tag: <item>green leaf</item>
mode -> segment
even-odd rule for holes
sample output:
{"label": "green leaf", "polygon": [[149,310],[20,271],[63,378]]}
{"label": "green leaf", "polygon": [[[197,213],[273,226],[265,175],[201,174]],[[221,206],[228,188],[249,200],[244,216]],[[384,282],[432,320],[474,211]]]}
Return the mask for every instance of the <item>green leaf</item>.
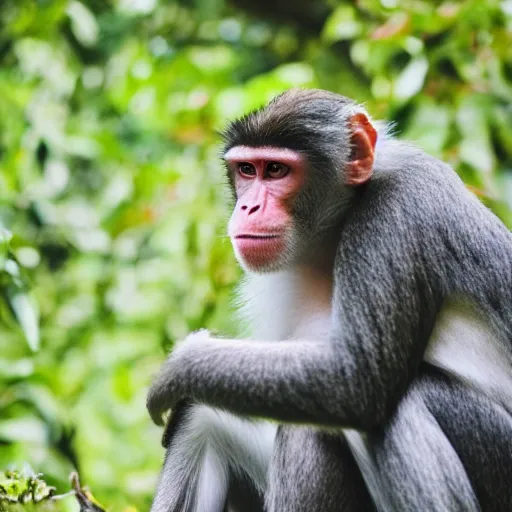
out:
{"label": "green leaf", "polygon": [[445,144],[449,137],[452,114],[450,106],[437,104],[431,99],[424,99],[418,106],[411,117],[407,126],[401,135],[405,139],[410,140],[416,143],[426,151],[434,155],[440,156]]}
{"label": "green leaf", "polygon": [[10,241],[12,238],[12,233],[8,230],[6,228],[0,227],[0,246],[7,246]]}
{"label": "green leaf", "polygon": [[93,46],[97,43],[99,34],[99,28],[95,18],[91,11],[82,3],[77,1],[71,1],[68,6],[67,13],[71,21],[71,28],[78,41],[83,45],[88,47]]}
{"label": "green leaf", "polygon": [[44,422],[34,416],[29,416],[21,418],[16,418],[0,421],[0,439],[7,441],[13,441],[40,444],[44,444],[47,436],[47,431]]}
{"label": "green leaf", "polygon": [[406,101],[418,93],[423,86],[428,69],[428,60],[422,56],[412,59],[409,63],[396,78],[394,85],[394,97],[401,101]]}
{"label": "green leaf", "polygon": [[457,125],[462,137],[460,148],[460,156],[461,160],[476,169],[485,174],[489,173],[493,170],[495,163],[495,158],[491,142],[490,130],[485,107],[488,102],[484,96],[468,96],[461,104],[457,111],[456,117]]}
{"label": "green leaf", "polygon": [[[3,473],[0,472],[0,510],[12,511],[19,510],[16,508],[9,508],[8,503],[19,503],[23,504],[23,510],[26,503],[33,504],[48,500],[55,494],[55,488],[49,485],[39,477],[43,475],[37,475],[32,470],[27,469],[23,471],[7,471]],[[45,508],[45,510],[57,510],[57,508]]]}
{"label": "green leaf", "polygon": [[361,23],[357,20],[355,7],[345,5],[337,8],[331,15],[327,21],[323,29],[322,38],[325,42],[330,43],[341,40],[348,40],[353,39],[361,33]]}
{"label": "green leaf", "polygon": [[39,317],[37,308],[35,304],[28,295],[20,290],[16,290],[12,294],[8,294],[9,303],[18,322],[24,334],[26,340],[31,350],[36,352],[39,348],[40,343],[39,324]]}

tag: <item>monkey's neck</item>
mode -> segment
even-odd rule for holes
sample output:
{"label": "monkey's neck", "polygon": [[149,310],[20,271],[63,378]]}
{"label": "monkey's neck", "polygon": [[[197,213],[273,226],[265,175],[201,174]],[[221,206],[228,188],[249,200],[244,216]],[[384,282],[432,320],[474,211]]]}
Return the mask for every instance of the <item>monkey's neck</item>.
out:
{"label": "monkey's neck", "polygon": [[343,215],[336,224],[320,233],[314,240],[308,240],[307,246],[311,249],[304,248],[302,257],[297,266],[301,273],[304,268],[310,275],[312,272],[316,275],[332,276],[336,254],[340,239],[340,234],[343,228]]}
{"label": "monkey's neck", "polygon": [[242,316],[248,325],[249,337],[262,340],[307,339],[323,339],[329,333],[332,291],[332,272],[326,272],[315,267],[304,265],[298,265],[285,271],[261,275],[247,275],[240,288],[240,292],[243,305],[241,309]]}
{"label": "monkey's neck", "polygon": [[331,269],[327,272],[325,268],[321,268],[306,266],[298,266],[295,270],[297,301],[297,306],[301,314],[307,315],[311,313],[323,312],[331,309],[333,278]]}

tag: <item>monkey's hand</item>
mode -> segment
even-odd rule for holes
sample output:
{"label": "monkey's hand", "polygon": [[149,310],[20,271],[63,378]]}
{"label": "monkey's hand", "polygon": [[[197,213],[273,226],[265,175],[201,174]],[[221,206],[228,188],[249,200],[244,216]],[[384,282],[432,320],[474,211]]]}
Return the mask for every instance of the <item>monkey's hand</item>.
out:
{"label": "monkey's hand", "polygon": [[193,377],[194,347],[201,345],[211,340],[210,332],[204,329],[193,333],[188,336],[182,341],[177,343],[175,347],[162,366],[151,386],[148,395],[146,405],[153,422],[159,425],[163,425],[165,420],[163,417],[166,412],[174,408],[181,399],[186,398],[185,382],[190,382]]}

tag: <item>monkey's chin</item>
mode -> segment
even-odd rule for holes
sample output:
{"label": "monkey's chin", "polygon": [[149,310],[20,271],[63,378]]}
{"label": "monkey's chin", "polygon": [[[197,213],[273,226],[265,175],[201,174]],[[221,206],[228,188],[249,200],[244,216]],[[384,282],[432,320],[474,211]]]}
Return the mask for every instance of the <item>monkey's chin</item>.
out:
{"label": "monkey's chin", "polygon": [[262,262],[258,261],[257,263],[248,261],[238,257],[237,259],[244,270],[249,273],[258,274],[266,274],[280,271],[284,266],[281,259],[277,260],[269,260]]}
{"label": "monkey's chin", "polygon": [[283,256],[285,252],[285,242],[283,237],[255,238],[236,238],[233,242],[234,251],[237,259],[245,271],[256,273],[267,273],[277,271],[281,269],[286,259]]}

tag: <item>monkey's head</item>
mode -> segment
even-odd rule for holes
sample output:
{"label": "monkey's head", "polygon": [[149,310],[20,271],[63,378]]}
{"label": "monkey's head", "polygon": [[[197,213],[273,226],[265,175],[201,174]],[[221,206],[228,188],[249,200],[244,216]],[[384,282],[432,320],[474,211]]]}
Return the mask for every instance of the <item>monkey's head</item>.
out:
{"label": "monkey's head", "polygon": [[354,188],[367,182],[372,175],[377,134],[363,109],[347,98],[327,91],[293,89],[277,97],[264,107],[231,123],[224,132],[224,156],[229,180],[236,202],[228,229],[238,261],[249,271],[258,272],[276,271],[310,257],[311,242],[341,220]]}

